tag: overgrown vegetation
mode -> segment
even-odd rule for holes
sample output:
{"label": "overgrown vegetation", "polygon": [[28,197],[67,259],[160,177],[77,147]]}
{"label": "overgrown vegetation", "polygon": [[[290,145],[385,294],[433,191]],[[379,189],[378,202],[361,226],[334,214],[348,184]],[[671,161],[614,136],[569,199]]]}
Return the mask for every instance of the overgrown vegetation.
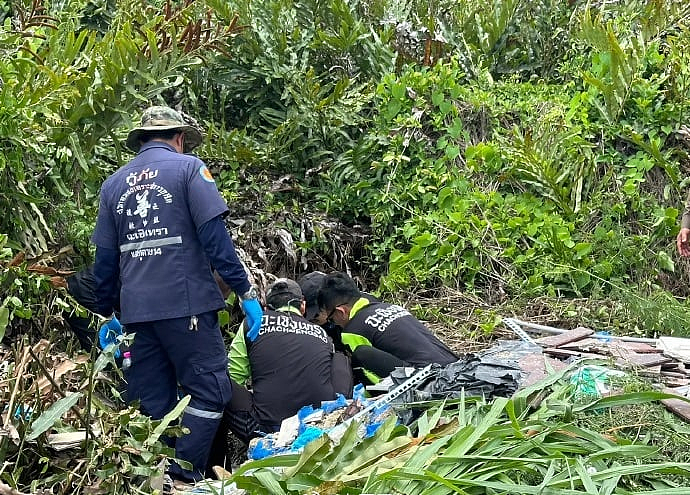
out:
{"label": "overgrown vegetation", "polygon": [[[644,441],[629,441],[621,431],[610,429],[602,432],[575,424],[584,417],[607,415],[618,408],[645,408],[648,401],[662,398],[664,394],[640,391],[573,405],[573,386],[561,381],[573,368],[554,375],[549,380],[519,392],[511,399],[496,398],[489,404],[480,400],[465,398],[452,403],[419,405],[425,410],[413,426],[416,436],[411,439],[408,431],[389,420],[373,437],[365,440],[358,438],[355,426],[350,428],[338,445],[332,446],[326,435],[308,445],[303,453],[256,461],[243,465],[234,477],[237,484],[252,493],[374,493],[505,494],[650,493],[679,494],[687,489],[690,463],[659,460],[660,450]],[[680,437],[674,447],[682,449],[686,442]]]}
{"label": "overgrown vegetation", "polygon": [[[273,0],[229,1],[41,0],[0,3],[0,209],[0,337],[17,351],[1,378],[9,389],[27,392],[1,403],[28,404],[38,415],[48,410],[21,375],[22,349],[47,336],[70,357],[76,353],[70,340],[62,338],[61,312],[80,311],[60,287],[64,268],[77,268],[91,260],[89,243],[102,179],[129,158],[120,142],[142,108],[152,103],[169,103],[198,118],[208,136],[198,154],[209,163],[233,212],[235,238],[261,282],[267,273],[292,276],[312,268],[349,270],[371,289],[392,297],[422,293],[430,299],[452,289],[483,307],[466,311],[466,335],[491,335],[501,312],[549,317],[554,322],[580,321],[599,330],[646,335],[687,335],[690,264],[675,253],[674,241],[688,185],[690,132],[684,125],[690,110],[690,5],[680,0],[611,2],[507,1]],[[5,410],[0,447],[0,480],[13,487],[35,490],[54,486],[56,493],[77,493],[87,485],[101,493],[116,493],[125,478],[135,492],[166,452],[151,436],[157,427],[129,410],[95,408],[93,387],[79,385],[80,396],[58,413],[76,407],[84,417],[117,415],[118,425],[101,425],[119,441],[106,445],[97,440],[83,448],[84,461],[64,464],[44,450],[45,430],[35,437],[38,447],[24,440],[28,427]],[[515,469],[491,489],[507,492],[537,475],[563,493],[583,487],[595,493],[627,493],[636,489],[630,477],[611,464],[620,450],[585,428],[564,439],[561,428],[574,428],[550,416],[543,420],[542,457],[524,473],[524,462],[488,464],[485,474]],[[427,483],[484,494],[465,476],[443,481],[428,472],[413,482],[427,454],[414,454],[412,470],[400,469],[341,486],[335,479],[331,490],[406,489]],[[493,411],[491,432],[525,439],[509,400],[498,406],[478,406],[459,422],[459,431]],[[137,451],[114,470],[84,474],[125,445]],[[421,309],[428,318],[453,329],[457,328],[436,303]],[[549,450],[551,441],[574,448],[570,455]],[[433,447],[446,449],[460,441],[452,435]],[[401,430],[390,427],[383,442],[397,441]],[[642,456],[635,439],[623,453]],[[650,471],[670,472],[661,457]],[[594,455],[598,474],[589,475],[587,462]],[[557,469],[571,467],[568,475],[555,475]],[[645,478],[645,489],[661,486]],[[676,493],[668,484],[658,493]],[[12,425],[21,435],[6,434]]]}

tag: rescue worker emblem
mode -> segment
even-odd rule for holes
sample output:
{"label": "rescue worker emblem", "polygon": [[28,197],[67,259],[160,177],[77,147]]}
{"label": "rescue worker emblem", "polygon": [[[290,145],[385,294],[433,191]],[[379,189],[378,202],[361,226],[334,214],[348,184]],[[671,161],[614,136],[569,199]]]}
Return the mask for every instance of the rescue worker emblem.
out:
{"label": "rescue worker emblem", "polygon": [[152,205],[147,199],[149,191],[147,190],[140,194],[136,194],[137,208],[133,213],[136,215],[138,214],[141,218],[146,218],[150,209]]}
{"label": "rescue worker emblem", "polygon": [[211,183],[215,182],[213,177],[211,173],[208,168],[204,165],[201,165],[199,169],[199,173],[204,180]]}

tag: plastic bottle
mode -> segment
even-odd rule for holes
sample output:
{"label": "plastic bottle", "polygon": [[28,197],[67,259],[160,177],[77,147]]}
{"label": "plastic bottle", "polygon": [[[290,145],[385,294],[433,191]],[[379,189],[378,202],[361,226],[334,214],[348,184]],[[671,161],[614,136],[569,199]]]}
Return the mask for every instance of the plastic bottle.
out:
{"label": "plastic bottle", "polygon": [[123,354],[122,369],[125,370],[129,369],[131,366],[131,352],[126,350]]}

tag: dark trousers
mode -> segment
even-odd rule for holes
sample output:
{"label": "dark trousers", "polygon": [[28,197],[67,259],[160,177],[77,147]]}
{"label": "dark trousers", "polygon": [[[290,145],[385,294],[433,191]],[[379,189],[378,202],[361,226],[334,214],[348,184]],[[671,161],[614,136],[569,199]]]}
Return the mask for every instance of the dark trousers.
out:
{"label": "dark trousers", "polygon": [[183,395],[190,395],[191,399],[182,416],[181,425],[189,428],[190,433],[175,440],[175,454],[177,458],[190,462],[193,468],[190,472],[173,463],[170,469],[171,474],[180,479],[197,481],[203,478],[211,445],[222,417],[225,405],[230,401],[232,391],[227,371],[227,355],[221,332],[218,326],[216,311],[199,314],[196,329],[190,329],[190,317],[142,323],[128,324],[128,330],[136,334],[131,349],[132,365],[126,373],[129,402],[140,401],[141,411],[155,419],[160,419],[173,409],[178,401],[178,383]]}
{"label": "dark trousers", "polygon": [[223,422],[234,435],[247,444],[254,437],[260,436],[259,432],[264,433],[271,433],[279,430],[280,425],[261,425],[254,411],[254,403],[252,393],[245,387],[231,380],[232,390],[232,398],[225,408],[223,416]]}
{"label": "dark trousers", "polygon": [[222,418],[211,446],[206,472],[208,477],[214,477],[215,475],[212,470],[213,466],[220,466],[231,472],[231,459],[238,457],[235,453],[231,453],[228,448],[228,436],[230,432],[245,444],[248,444],[251,439],[259,435],[258,431],[267,433],[279,429],[273,427],[261,426],[258,421],[253,411],[253,398],[251,392],[245,387],[231,380],[232,392],[231,402],[226,405]]}
{"label": "dark trousers", "polygon": [[[72,297],[81,305],[93,312],[97,312],[97,302],[95,296],[95,281],[92,266],[74,274],[67,278],[67,290]],[[97,328],[93,328],[93,323],[89,317],[83,317],[65,312],[63,316],[78,339],[81,347],[86,351],[90,351],[96,338]]]}

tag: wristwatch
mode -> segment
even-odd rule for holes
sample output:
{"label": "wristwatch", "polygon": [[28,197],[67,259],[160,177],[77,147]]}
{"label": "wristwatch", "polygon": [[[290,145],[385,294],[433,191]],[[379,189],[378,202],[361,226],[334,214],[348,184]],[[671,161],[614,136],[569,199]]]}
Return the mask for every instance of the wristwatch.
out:
{"label": "wristwatch", "polygon": [[256,287],[251,285],[250,289],[241,296],[241,299],[244,300],[258,299],[259,295]]}

